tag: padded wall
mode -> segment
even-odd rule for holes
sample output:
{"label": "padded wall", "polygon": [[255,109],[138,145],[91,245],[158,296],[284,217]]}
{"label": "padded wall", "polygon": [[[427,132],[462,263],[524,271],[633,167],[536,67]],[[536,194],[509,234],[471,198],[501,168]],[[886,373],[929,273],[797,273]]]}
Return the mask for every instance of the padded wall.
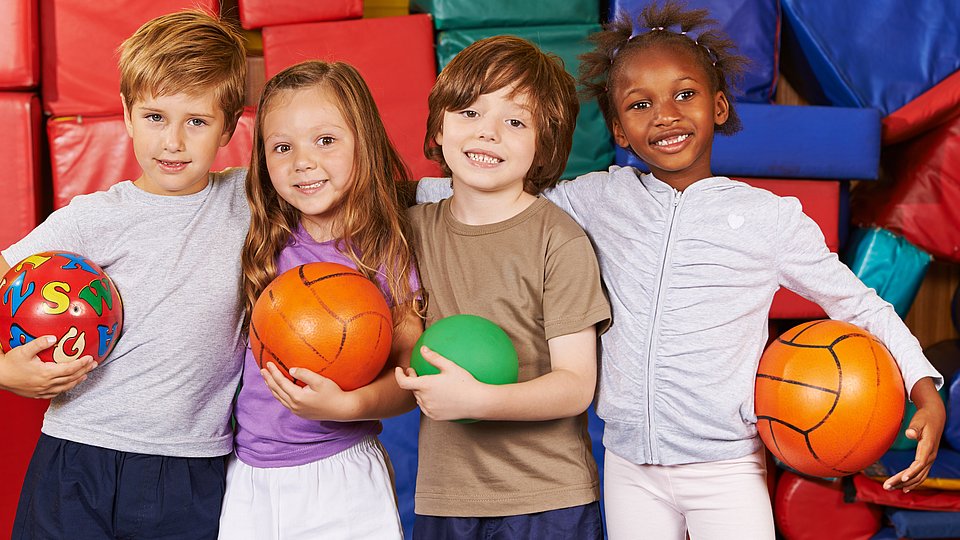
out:
{"label": "padded wall", "polygon": [[267,78],[290,66],[305,60],[343,61],[352,64],[363,76],[376,102],[388,134],[410,169],[414,178],[439,175],[439,165],[423,157],[423,142],[426,131],[427,99],[436,77],[432,25],[428,15],[407,16],[278,26],[263,28],[264,58]]}
{"label": "padded wall", "polygon": [[38,6],[36,0],[5,0],[0,3],[0,56],[0,90],[20,90],[32,88],[38,84],[40,75],[39,48]]}
{"label": "padded wall", "polygon": [[[65,206],[74,196],[106,189],[120,181],[137,179],[141,173],[122,116],[103,117],[77,117],[53,118],[48,121],[47,127],[53,173],[53,207],[58,208]],[[242,115],[232,138],[226,147],[220,149],[210,170],[219,170],[229,167],[248,167],[252,148],[252,137],[254,114],[252,108],[247,108]]]}
{"label": "padded wall", "polygon": [[37,225],[40,220],[42,190],[40,179],[41,119],[41,109],[38,97],[29,93],[0,92],[0,163],[4,163],[3,194],[0,198],[0,249],[5,248],[19,239]]}
{"label": "padded wall", "polygon": [[868,2],[850,2],[831,0],[781,0],[785,20],[784,47],[790,49],[791,57],[804,64],[798,67],[800,77],[790,78],[801,86],[807,83],[818,84],[819,88],[807,87],[807,98],[838,106],[876,108],[886,115],[897,110],[960,68],[960,11],[960,3],[940,0],[875,0]]}
{"label": "padded wall", "polygon": [[504,26],[531,26],[569,24],[595,24],[599,22],[599,0],[486,0],[479,2],[475,0],[410,0],[410,11],[416,13],[427,13],[431,15],[435,26],[438,30],[473,28],[484,28]]}
{"label": "padded wall", "polygon": [[330,0],[314,1],[292,0],[238,0],[239,15],[242,26],[247,29],[253,29],[275,25],[314,22],[358,18],[363,15],[363,0]]}
{"label": "padded wall", "polygon": [[57,116],[121,114],[117,47],[145,22],[158,16],[186,8],[199,8],[217,12],[219,8],[219,0],[39,0],[42,17],[40,24],[41,47],[42,89],[44,109],[47,113]]}

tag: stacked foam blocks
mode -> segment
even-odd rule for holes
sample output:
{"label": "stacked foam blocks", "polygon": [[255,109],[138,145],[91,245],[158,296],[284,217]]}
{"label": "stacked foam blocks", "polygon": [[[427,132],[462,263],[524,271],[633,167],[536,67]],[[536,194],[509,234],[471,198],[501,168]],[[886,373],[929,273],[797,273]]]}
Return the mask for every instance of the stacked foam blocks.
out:
{"label": "stacked foam blocks", "polygon": [[[960,196],[960,57],[952,53],[960,47],[960,5],[929,0],[906,3],[884,0],[867,4],[838,3],[827,0],[783,0],[784,28],[784,69],[805,99],[814,104],[874,111],[882,117],[879,182],[858,182],[850,201],[852,221],[856,226],[845,249],[844,259],[858,277],[892,304],[902,318],[909,312],[931,260],[960,262],[960,223],[957,210]],[[960,385],[956,376],[960,362],[960,341],[951,339],[926,347],[925,354],[946,378],[941,394],[947,404],[948,418],[937,460],[923,489],[908,493],[884,491],[881,480],[907,467],[914,457],[916,442],[900,436],[879,462],[860,475],[834,483],[804,478],[791,478],[790,489],[778,490],[775,508],[785,538],[827,538],[838,534],[833,523],[856,524],[844,538],[952,538],[960,536],[960,413]],[[831,497],[810,498],[800,494],[826,488],[845,493],[844,503],[830,503]],[[807,520],[801,527],[796,517],[835,512],[829,528]],[[859,47],[850,32],[875,40],[877,47]],[[916,409],[909,404],[902,428],[906,427]],[[896,43],[896,47],[883,47],[881,43]]]}

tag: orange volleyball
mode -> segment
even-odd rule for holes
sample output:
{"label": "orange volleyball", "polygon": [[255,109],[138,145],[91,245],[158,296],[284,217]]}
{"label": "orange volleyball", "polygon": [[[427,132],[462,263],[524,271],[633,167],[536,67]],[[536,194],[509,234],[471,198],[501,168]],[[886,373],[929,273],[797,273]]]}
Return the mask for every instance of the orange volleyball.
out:
{"label": "orange volleyball", "polygon": [[271,361],[289,378],[302,386],[302,382],[290,377],[289,370],[294,367],[306,368],[334,381],[345,391],[356,389],[369,383],[382,371],[391,350],[392,336],[392,319],[389,307],[378,287],[355,269],[335,263],[322,262],[305,264],[288,270],[276,278],[267,286],[254,305],[249,329],[250,345],[257,363],[261,368]]}
{"label": "orange volleyball", "polygon": [[898,366],[887,349],[876,337],[852,324],[828,319],[803,323],[787,331],[769,346],[760,360],[755,389],[755,403],[758,431],[767,448],[785,465],[807,475],[822,477],[837,477],[855,473],[874,463],[890,446],[896,437],[902,420],[905,404],[904,384]]}

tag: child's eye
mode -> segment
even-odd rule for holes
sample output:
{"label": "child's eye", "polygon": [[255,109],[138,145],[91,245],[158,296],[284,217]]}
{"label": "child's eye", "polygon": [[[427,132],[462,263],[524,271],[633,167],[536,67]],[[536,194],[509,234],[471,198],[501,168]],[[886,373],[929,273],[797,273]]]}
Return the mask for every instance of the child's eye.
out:
{"label": "child's eye", "polygon": [[207,125],[207,122],[201,119],[197,118],[193,118],[189,120],[188,119],[188,124],[192,126],[198,127]]}
{"label": "child's eye", "polygon": [[509,119],[507,122],[511,127],[518,128],[526,127],[526,125],[521,120],[515,119]]}
{"label": "child's eye", "polygon": [[627,109],[646,109],[650,106],[649,102],[645,101],[641,101],[630,104]]}
{"label": "child's eye", "polygon": [[151,114],[147,114],[144,118],[150,122],[159,122],[163,120],[163,119],[162,115],[156,113],[152,113]]}
{"label": "child's eye", "polygon": [[290,151],[290,145],[286,144],[278,144],[273,147],[274,152],[282,154]]}
{"label": "child's eye", "polygon": [[320,137],[317,141],[317,144],[321,146],[328,146],[334,143],[335,142],[335,138],[330,136],[322,136],[324,137]]}
{"label": "child's eye", "polygon": [[694,96],[695,92],[691,90],[684,90],[686,91],[682,91],[677,95],[677,99],[683,101],[688,100]]}
{"label": "child's eye", "polygon": [[470,118],[475,118],[479,116],[479,113],[473,110],[465,110],[460,113],[463,117]]}

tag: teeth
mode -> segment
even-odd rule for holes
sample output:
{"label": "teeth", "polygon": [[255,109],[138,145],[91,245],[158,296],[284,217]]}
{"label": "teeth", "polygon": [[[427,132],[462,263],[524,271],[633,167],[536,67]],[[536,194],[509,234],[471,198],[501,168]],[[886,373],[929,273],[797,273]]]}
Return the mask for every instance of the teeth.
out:
{"label": "teeth", "polygon": [[471,153],[467,153],[468,158],[474,161],[485,163],[495,164],[501,162],[502,160],[496,158],[485,154]]}
{"label": "teeth", "polygon": [[322,180],[309,184],[297,184],[297,188],[298,187],[302,189],[311,189],[319,187],[327,182],[325,181],[327,180]]}
{"label": "teeth", "polygon": [[690,136],[688,134],[681,135],[661,140],[654,143],[657,146],[665,146],[678,143],[685,140]]}

